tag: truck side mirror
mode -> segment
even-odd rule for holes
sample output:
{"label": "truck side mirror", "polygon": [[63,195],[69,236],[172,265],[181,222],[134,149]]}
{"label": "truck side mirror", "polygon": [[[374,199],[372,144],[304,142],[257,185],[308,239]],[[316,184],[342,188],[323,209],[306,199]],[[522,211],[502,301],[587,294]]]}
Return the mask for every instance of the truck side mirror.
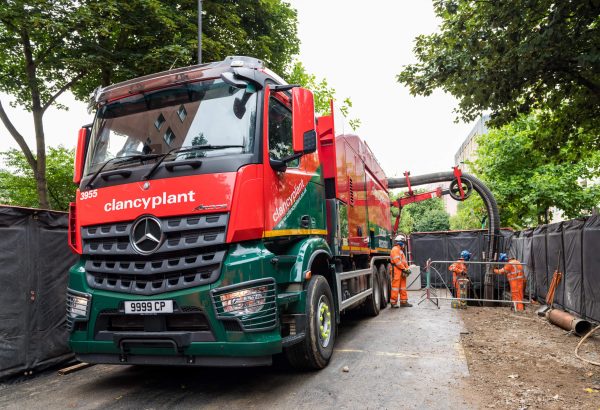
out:
{"label": "truck side mirror", "polygon": [[76,152],[74,162],[74,170],[73,181],[75,184],[79,184],[82,178],[84,164],[85,162],[85,155],[87,150],[87,146],[90,133],[90,126],[84,126],[79,130],[77,142]]}
{"label": "truck side mirror", "polygon": [[315,152],[317,147],[314,106],[314,98],[312,92],[303,88],[296,87],[292,89],[292,128],[293,132],[292,141],[293,152],[296,154],[309,154]]}

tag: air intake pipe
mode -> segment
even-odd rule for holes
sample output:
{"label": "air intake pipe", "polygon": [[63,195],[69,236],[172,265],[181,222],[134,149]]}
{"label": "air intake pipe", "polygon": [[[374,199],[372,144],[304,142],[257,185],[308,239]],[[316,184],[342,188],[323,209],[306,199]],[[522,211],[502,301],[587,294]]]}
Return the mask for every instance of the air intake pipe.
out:
{"label": "air intake pipe", "polygon": [[[472,185],[474,190],[480,195],[487,209],[489,224],[488,230],[489,238],[488,248],[486,251],[485,259],[490,260],[497,260],[498,240],[500,236],[500,220],[498,208],[496,201],[492,193],[482,181],[470,174],[463,173],[460,179],[469,181]],[[450,182],[456,179],[454,172],[441,172],[410,177],[410,182],[411,186],[415,186],[443,182]],[[485,299],[493,299],[493,283],[492,268],[490,264],[484,280],[485,286]],[[388,189],[407,188],[409,184],[405,176],[398,178],[388,178]]]}

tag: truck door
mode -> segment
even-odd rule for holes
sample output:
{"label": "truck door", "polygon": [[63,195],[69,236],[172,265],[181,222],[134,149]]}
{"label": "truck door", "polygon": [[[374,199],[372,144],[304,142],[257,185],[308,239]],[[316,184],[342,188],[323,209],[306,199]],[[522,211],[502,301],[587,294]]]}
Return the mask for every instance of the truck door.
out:
{"label": "truck door", "polygon": [[325,214],[325,198],[324,185],[321,175],[317,152],[305,155],[288,163],[285,171],[278,171],[270,166],[270,159],[279,160],[293,154],[292,143],[292,109],[289,94],[281,91],[272,91],[266,88],[265,95],[264,126],[263,130],[265,183],[265,237],[291,236],[298,235],[326,235]]}

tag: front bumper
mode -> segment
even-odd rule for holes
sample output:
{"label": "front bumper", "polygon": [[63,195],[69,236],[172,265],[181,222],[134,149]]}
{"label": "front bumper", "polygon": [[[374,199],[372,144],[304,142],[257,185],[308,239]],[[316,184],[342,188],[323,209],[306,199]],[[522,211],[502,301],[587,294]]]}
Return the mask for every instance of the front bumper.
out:
{"label": "front bumper", "polygon": [[153,355],[142,355],[120,356],[112,354],[97,354],[76,354],[77,359],[85,363],[104,364],[116,364],[170,366],[187,366],[210,367],[245,367],[268,366],[272,364],[272,356],[233,357],[221,356],[210,357],[202,356],[191,356]]}
{"label": "front bumper", "polygon": [[[282,352],[282,347],[290,342],[289,337],[282,338],[282,329],[280,323],[281,306],[288,312],[293,312],[303,305],[303,292],[290,299],[290,295],[276,295],[276,284],[289,282],[289,277],[282,277],[278,271],[269,271],[273,265],[263,248],[257,247],[254,255],[246,245],[243,254],[232,251],[224,265],[219,280],[212,284],[146,296],[92,289],[87,284],[83,260],[70,270],[69,289],[92,295],[88,321],[75,322],[70,339],[71,348],[81,360],[94,363],[218,366],[256,366],[269,364],[271,355]],[[230,291],[245,283],[256,283],[271,277],[273,291],[277,300],[273,302],[278,307],[268,312],[274,311],[274,319],[270,326],[254,326],[255,323],[224,316],[220,305],[214,302],[223,290]],[[138,317],[128,329],[132,316],[123,313],[123,301],[173,300],[175,308],[174,316],[195,312],[202,316],[201,323],[195,322],[195,328],[191,330],[181,325],[181,320],[170,323],[170,314],[148,315],[142,318]],[[119,316],[116,324],[107,319],[112,315]],[[258,323],[265,323],[262,318]]]}

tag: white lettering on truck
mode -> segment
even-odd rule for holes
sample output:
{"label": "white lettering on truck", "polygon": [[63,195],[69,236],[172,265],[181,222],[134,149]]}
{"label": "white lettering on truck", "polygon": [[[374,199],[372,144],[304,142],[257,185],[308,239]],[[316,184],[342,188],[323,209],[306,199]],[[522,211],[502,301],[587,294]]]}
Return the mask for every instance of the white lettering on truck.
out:
{"label": "white lettering on truck", "polygon": [[114,199],[110,202],[105,203],[103,211],[108,212],[131,209],[141,208],[145,210],[150,209],[155,209],[161,205],[174,204],[193,202],[195,201],[195,191],[190,191],[186,193],[168,194],[165,192],[161,195],[145,198],[128,199],[126,200],[118,201]]}
{"label": "white lettering on truck", "polygon": [[305,187],[305,184],[303,180],[300,180],[299,184],[295,186],[292,192],[281,204],[282,205],[277,206],[272,216],[273,221],[276,222],[285,215],[296,201],[302,192]]}

